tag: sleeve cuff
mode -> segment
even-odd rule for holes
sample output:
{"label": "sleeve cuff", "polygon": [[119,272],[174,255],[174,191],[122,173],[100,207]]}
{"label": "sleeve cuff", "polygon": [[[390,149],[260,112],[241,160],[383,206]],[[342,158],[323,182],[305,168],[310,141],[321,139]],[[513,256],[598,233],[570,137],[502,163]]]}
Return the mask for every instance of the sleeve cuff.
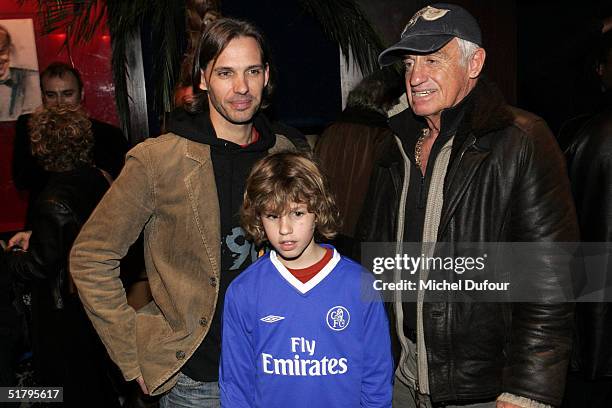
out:
{"label": "sleeve cuff", "polygon": [[134,380],[139,377],[143,375],[138,367],[135,368],[128,371],[123,372],[124,379],[127,381],[131,381]]}

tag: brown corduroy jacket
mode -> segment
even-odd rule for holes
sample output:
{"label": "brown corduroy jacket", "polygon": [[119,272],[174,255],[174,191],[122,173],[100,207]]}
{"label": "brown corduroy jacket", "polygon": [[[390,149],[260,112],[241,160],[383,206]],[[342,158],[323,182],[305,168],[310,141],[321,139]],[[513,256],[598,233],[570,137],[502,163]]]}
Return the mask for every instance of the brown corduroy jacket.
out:
{"label": "brown corduroy jacket", "polygon": [[[88,314],[114,362],[119,366],[127,381],[142,376],[151,394],[160,394],[172,388],[181,367],[195,351],[207,334],[214,314],[220,278],[220,222],[219,207],[209,146],[169,133],[141,143],[128,153],[124,169],[80,232],[71,252],[70,269],[82,301]],[[147,273],[154,301],[137,311],[128,306],[123,286],[119,278],[119,262],[142,231],[144,231],[144,254]],[[291,142],[283,136],[276,135],[276,143],[270,152],[293,148]]]}

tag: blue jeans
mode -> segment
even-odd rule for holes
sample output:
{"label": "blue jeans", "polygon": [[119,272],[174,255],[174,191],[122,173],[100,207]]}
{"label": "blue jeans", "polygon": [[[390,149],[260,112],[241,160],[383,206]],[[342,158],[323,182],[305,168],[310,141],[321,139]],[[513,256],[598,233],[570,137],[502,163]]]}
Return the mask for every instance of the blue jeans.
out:
{"label": "blue jeans", "polygon": [[179,373],[177,384],[172,388],[170,392],[162,397],[159,402],[160,408],[220,408],[219,391],[218,382],[204,382],[196,381],[187,376],[182,373]]}

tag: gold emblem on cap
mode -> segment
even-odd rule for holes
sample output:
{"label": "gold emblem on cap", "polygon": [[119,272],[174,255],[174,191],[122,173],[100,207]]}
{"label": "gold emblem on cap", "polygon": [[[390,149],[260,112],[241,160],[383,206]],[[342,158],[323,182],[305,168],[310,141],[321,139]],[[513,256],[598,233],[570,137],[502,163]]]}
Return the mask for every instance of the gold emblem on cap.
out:
{"label": "gold emblem on cap", "polygon": [[402,37],[407,29],[408,29],[415,25],[417,21],[420,17],[427,21],[434,21],[442,17],[447,14],[451,10],[447,9],[442,9],[436,8],[429,6],[427,6],[417,11],[407,24],[402,33]]}

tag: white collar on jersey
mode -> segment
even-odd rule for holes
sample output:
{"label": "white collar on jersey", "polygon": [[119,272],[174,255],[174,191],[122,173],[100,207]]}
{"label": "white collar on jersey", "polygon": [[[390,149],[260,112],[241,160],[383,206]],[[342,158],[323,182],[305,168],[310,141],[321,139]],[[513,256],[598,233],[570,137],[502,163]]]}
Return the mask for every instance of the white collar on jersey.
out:
{"label": "white collar on jersey", "polygon": [[294,276],[278,259],[276,252],[273,249],[270,253],[270,260],[285,280],[292,286],[301,293],[304,294],[312,289],[324,279],[328,276],[338,263],[341,258],[338,252],[333,248],[333,255],[331,260],[311,279],[305,283],[303,283]]}

